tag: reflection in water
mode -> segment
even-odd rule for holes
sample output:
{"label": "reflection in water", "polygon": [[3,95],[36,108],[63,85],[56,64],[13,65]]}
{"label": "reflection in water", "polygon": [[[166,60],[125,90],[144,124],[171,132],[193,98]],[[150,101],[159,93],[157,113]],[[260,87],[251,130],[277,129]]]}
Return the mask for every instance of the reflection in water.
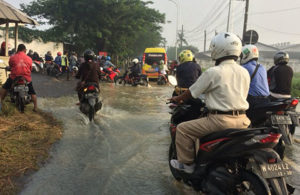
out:
{"label": "reflection in water", "polygon": [[[170,140],[168,131],[169,111],[165,103],[172,92],[172,87],[154,87],[150,88],[140,87],[118,87],[108,84],[102,87],[103,109],[95,116],[95,122],[89,123],[88,118],[79,112],[78,107],[74,105],[77,101],[76,97],[62,97],[58,99],[46,99],[40,100],[40,107],[53,113],[56,117],[64,122],[64,131],[63,138],[54,147],[51,153],[52,158],[46,166],[42,168],[30,178],[26,187],[21,194],[33,195],[38,194],[140,194],[197,194],[188,187],[174,180],[169,170],[167,157]],[[299,145],[292,148],[288,154],[289,158],[300,162]],[[292,183],[300,185],[299,176],[292,178]]]}
{"label": "reflection in water", "polygon": [[195,192],[179,183],[175,182],[169,171],[167,157],[170,140],[168,132],[169,111],[165,103],[172,91],[172,88],[166,87],[157,88],[131,87],[116,87],[112,85],[107,85],[102,87],[103,101],[103,109],[96,116],[95,123],[89,123],[87,117],[80,113],[76,103],[76,96],[72,97],[64,97],[57,99],[44,99],[40,101],[41,106],[44,110],[48,110],[64,122],[64,132],[63,137],[59,143],[57,143],[51,153],[52,158],[49,163],[30,178],[30,181],[21,194],[139,194],[194,194]]}

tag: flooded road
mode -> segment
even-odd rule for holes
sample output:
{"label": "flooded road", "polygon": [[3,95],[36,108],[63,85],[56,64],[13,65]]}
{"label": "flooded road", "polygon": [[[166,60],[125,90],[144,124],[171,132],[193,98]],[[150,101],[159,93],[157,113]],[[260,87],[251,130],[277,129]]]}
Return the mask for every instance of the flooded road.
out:
{"label": "flooded road", "polygon": [[[87,117],[80,113],[76,105],[77,99],[76,94],[58,98],[49,98],[39,99],[40,108],[53,113],[57,118],[63,121],[64,127],[63,137],[51,150],[51,158],[47,164],[29,178],[27,184],[21,194],[27,195],[48,194],[90,194],[94,195],[105,194],[196,194],[193,190],[174,180],[169,170],[167,157],[170,140],[168,129],[168,124],[170,117],[168,108],[165,102],[172,92],[172,87],[131,87],[115,86],[111,84],[102,84],[101,95],[103,102],[103,108],[95,117],[95,122],[90,123]],[[300,145],[298,144],[289,149],[288,158],[296,164],[300,162]],[[289,179],[300,188],[300,178],[299,174]]]}

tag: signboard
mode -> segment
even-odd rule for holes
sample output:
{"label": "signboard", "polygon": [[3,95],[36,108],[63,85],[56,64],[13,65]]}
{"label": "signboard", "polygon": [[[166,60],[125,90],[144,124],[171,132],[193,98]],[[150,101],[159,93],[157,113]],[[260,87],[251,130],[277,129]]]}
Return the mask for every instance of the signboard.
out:
{"label": "signboard", "polygon": [[105,58],[108,54],[108,53],[103,51],[99,51],[99,56],[105,56]]}
{"label": "signboard", "polygon": [[245,34],[243,38],[244,45],[245,44],[256,44],[258,42],[259,36],[257,32],[253,30],[248,30]]}

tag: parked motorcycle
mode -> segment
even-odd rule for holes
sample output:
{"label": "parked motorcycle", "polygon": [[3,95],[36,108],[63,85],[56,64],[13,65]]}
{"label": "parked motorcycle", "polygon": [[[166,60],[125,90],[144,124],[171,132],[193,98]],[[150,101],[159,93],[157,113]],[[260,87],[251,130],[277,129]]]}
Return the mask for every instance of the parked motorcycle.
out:
{"label": "parked motorcycle", "polygon": [[57,64],[53,62],[53,63],[48,66],[47,67],[46,72],[47,70],[47,75],[57,77],[61,74],[62,74],[62,70],[60,66]]}
{"label": "parked motorcycle", "polygon": [[100,92],[96,85],[92,83],[87,83],[83,89],[83,95],[80,101],[80,111],[88,116],[90,121],[94,120],[94,116],[96,112],[100,110],[102,106],[102,103],[99,98],[99,94]]}
{"label": "parked motorcycle", "polygon": [[[290,165],[282,161],[280,157],[273,148],[277,145],[281,136],[280,132],[275,128],[271,128],[261,127],[263,128],[245,129],[228,129],[223,131],[212,133],[204,137],[200,138],[200,146],[198,146],[195,161],[196,167],[194,172],[190,174],[180,171],[174,168],[169,164],[172,174],[176,180],[181,180],[188,185],[192,186],[196,191],[200,191],[206,194],[274,194],[286,195],[292,193],[294,188],[286,183],[285,177],[291,175],[292,171]],[[176,126],[181,122],[194,119],[206,115],[207,111],[204,106],[203,102],[198,100],[200,110],[191,105],[179,105],[173,104],[169,107],[172,109],[172,113],[170,128],[171,142],[169,150],[169,161],[177,158],[175,139],[176,135]]]}

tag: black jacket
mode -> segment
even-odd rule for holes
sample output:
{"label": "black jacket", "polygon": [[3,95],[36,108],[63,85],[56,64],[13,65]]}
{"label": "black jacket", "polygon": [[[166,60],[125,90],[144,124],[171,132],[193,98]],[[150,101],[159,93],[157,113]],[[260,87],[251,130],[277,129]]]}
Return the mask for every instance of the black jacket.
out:
{"label": "black jacket", "polygon": [[200,65],[190,61],[191,62],[186,62],[179,65],[176,70],[176,77],[178,84],[179,87],[184,88],[189,88],[198,78],[202,73],[202,71]]}
{"label": "black jacket", "polygon": [[287,65],[278,65],[270,68],[267,73],[268,75],[269,85],[270,91],[274,93],[286,95],[290,95],[291,93],[291,87],[293,75],[293,71],[291,67]]}

